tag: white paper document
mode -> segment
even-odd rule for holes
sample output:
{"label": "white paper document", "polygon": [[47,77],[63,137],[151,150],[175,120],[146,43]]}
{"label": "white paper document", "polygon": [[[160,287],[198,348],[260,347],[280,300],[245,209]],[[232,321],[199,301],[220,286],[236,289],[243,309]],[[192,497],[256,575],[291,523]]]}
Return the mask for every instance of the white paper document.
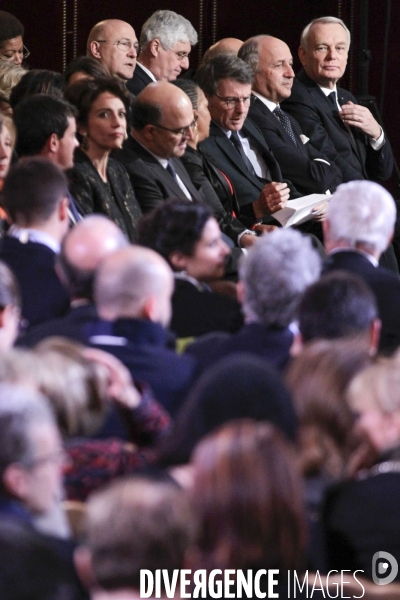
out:
{"label": "white paper document", "polygon": [[284,228],[303,223],[309,220],[319,213],[312,213],[312,209],[316,206],[326,201],[329,201],[329,196],[322,194],[312,194],[300,198],[288,201],[286,207],[270,215],[277,220]]}

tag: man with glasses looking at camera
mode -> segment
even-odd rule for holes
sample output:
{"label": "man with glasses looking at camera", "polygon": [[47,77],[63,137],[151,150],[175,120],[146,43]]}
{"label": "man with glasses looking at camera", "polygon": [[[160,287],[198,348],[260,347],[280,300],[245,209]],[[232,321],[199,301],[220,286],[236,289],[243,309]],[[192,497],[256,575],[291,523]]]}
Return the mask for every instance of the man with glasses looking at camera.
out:
{"label": "man with glasses looking at camera", "polygon": [[24,59],[28,57],[30,53],[23,44],[24,27],[20,21],[13,15],[5,11],[0,11],[0,63],[6,61],[17,65],[21,65]]}
{"label": "man with glasses looking at camera", "polygon": [[129,23],[115,19],[108,19],[100,22],[93,27],[89,34],[87,44],[87,56],[94,58],[100,62],[109,72],[113,76],[126,83],[133,75],[136,65],[136,60],[139,54],[139,44],[134,30]]}
{"label": "man with glasses looking at camera", "polygon": [[193,45],[197,44],[198,38],[196,31],[188,20],[175,12],[167,10],[158,10],[145,22],[141,30],[140,43],[142,49],[133,78],[127,84],[128,89],[135,95],[139,94],[149,83],[162,80],[173,81],[179,76],[182,71],[189,69],[189,56]]}

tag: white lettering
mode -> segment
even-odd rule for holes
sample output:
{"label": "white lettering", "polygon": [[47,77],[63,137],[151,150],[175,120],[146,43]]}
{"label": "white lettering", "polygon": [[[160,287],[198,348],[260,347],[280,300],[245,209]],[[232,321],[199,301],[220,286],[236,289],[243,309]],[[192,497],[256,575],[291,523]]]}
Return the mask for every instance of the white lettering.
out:
{"label": "white lettering", "polygon": [[193,579],[195,586],[192,596],[194,598],[199,598],[199,592],[201,589],[201,598],[207,598],[207,573],[205,569],[200,569],[194,571]]}
{"label": "white lettering", "polygon": [[253,580],[252,571],[250,568],[247,572],[247,580],[242,570],[238,570],[237,575],[237,598],[242,598],[242,594],[243,590],[246,598],[253,598]]}
{"label": "white lettering", "polygon": [[[313,595],[315,590],[320,591],[322,591],[323,596],[325,599],[325,593],[321,579],[320,575],[318,570],[317,570],[315,575],[314,582],[311,593],[310,598],[313,598]],[[316,588],[317,579],[319,579],[319,581],[320,587]]]}
{"label": "white lettering", "polygon": [[[331,582],[329,581],[329,577],[333,574],[338,574],[338,570],[333,570],[329,571],[326,577],[326,588],[327,594],[329,598],[338,598],[339,594],[339,583],[337,582]],[[336,586],[336,595],[332,595],[330,594],[330,590],[335,589]]]}
{"label": "white lettering", "polygon": [[275,592],[274,592],[273,588],[278,584],[278,580],[273,576],[279,574],[279,569],[269,569],[268,572],[268,598],[279,598],[279,594]]}
{"label": "white lettering", "polygon": [[171,584],[169,581],[169,576],[167,568],[162,570],[164,585],[165,589],[167,598],[174,598],[175,594],[176,587],[179,574],[179,569],[174,569],[173,571]]}
{"label": "white lettering", "polygon": [[[152,595],[154,586],[154,579],[153,575],[151,571],[146,569],[140,569],[140,598],[148,598]],[[145,588],[147,583],[147,589]]]}
{"label": "white lettering", "polygon": [[191,598],[191,596],[190,592],[186,592],[186,587],[190,585],[191,582],[189,577],[191,574],[191,570],[189,569],[182,569],[181,571],[180,588],[180,594],[181,598]]}
{"label": "white lettering", "polygon": [[262,569],[257,571],[255,576],[254,583],[254,591],[257,598],[266,598],[266,594],[265,592],[261,592],[260,587],[260,579],[262,575],[266,575],[267,571],[264,569]]}
{"label": "white lettering", "polygon": [[209,585],[208,583],[209,591],[209,595],[213,598],[222,598],[222,581],[219,580],[215,581],[216,574],[217,575],[222,575],[222,571],[219,569],[215,569],[210,572],[209,579]]}
{"label": "white lettering", "polygon": [[362,570],[356,570],[353,574],[354,578],[361,587],[363,591],[361,595],[362,596],[353,596],[355,599],[364,597],[365,593],[365,589],[361,582],[357,579],[356,574],[357,573],[359,572],[364,573],[364,571]]}
{"label": "white lettering", "polygon": [[230,589],[234,584],[235,583],[234,579],[229,578],[235,575],[236,571],[232,569],[225,569],[224,572],[224,597],[230,599],[235,597],[234,591],[230,591]]}

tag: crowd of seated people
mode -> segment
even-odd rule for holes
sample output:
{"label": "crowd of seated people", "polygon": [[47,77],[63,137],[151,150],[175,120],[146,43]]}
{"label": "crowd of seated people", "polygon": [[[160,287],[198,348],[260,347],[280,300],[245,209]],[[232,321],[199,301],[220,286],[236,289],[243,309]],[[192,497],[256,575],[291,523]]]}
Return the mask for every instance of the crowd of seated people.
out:
{"label": "crowd of seated people", "polygon": [[[391,564],[383,597],[372,559],[380,551],[400,562],[398,481],[400,469],[400,275],[392,245],[397,210],[392,196],[376,182],[389,178],[394,161],[387,134],[365,106],[337,85],[346,68],[351,33],[337,17],[317,18],[302,31],[299,54],[303,67],[296,77],[288,44],[270,35],[220,40],[207,51],[196,74],[189,71],[190,51],[199,39],[189,20],[171,10],[158,10],[147,19],[138,38],[132,24],[115,18],[95,23],[87,38],[87,55],[74,59],[63,74],[43,69],[24,45],[24,26],[15,16],[0,10],[0,597],[9,600],[131,600],[141,597],[142,571],[206,570],[279,571],[275,590],[266,574],[258,580],[259,592],[247,582],[247,598],[278,592],[280,598],[360,597],[394,599],[400,596],[400,576]],[[321,194],[305,222],[285,228],[274,215],[308,193]],[[306,585],[294,592],[292,572],[311,574]],[[165,578],[157,590],[171,598]],[[342,570],[351,572],[344,584]]]}

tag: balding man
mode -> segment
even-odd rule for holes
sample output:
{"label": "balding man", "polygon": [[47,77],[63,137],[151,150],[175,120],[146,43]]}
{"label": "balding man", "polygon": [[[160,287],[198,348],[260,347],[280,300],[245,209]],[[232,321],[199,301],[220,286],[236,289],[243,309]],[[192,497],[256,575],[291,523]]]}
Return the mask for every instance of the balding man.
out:
{"label": "balding man", "polygon": [[101,215],[90,215],[78,223],[67,235],[62,242],[60,253],[57,257],[56,266],[57,273],[69,293],[71,300],[71,308],[65,316],[36,326],[18,340],[18,345],[27,347],[31,347],[46,337],[55,336],[62,336],[86,343],[90,325],[99,319],[93,301],[93,282],[95,272],[101,261],[109,254],[128,245],[128,241],[118,226],[106,217]]}
{"label": "balding man", "polygon": [[253,100],[250,106],[248,116],[260,129],[266,142],[271,149],[281,169],[283,177],[289,179],[301,193],[305,194],[333,192],[342,181],[341,171],[334,163],[330,163],[310,142],[302,133],[301,129],[295,119],[282,110],[279,103],[290,96],[294,77],[292,54],[286,43],[279,39],[268,35],[260,35],[246,41],[239,51],[239,55],[254,71],[254,80],[252,88]]}
{"label": "balding man", "polygon": [[239,51],[243,44],[242,40],[235,38],[223,38],[208,48],[208,49],[204,54],[202,60],[202,64],[204,64],[216,56],[220,54],[232,54],[237,55]]}
{"label": "balding man", "polygon": [[124,143],[124,150],[115,152],[115,157],[122,162],[127,170],[138,201],[144,213],[150,211],[162,200],[170,197],[203,202],[202,196],[195,188],[179,158],[185,151],[188,139],[194,136],[194,118],[192,105],[187,95],[180,89],[168,82],[156,82],[148,85],[138,96],[133,104],[131,137]]}
{"label": "balding man", "polygon": [[127,84],[128,89],[135,95],[139,94],[149,83],[157,81],[173,81],[179,76],[181,72],[189,68],[189,56],[193,45],[197,44],[198,38],[196,31],[188,20],[182,16],[170,10],[158,10],[143,24],[140,37],[141,52],[133,78]]}
{"label": "balding man", "polygon": [[111,322],[110,335],[104,335],[104,329],[100,323],[98,336],[95,328],[90,343],[116,356],[128,367],[133,378],[149,383],[157,399],[173,414],[184,399],[194,373],[194,363],[187,357],[181,357],[168,348],[168,333],[167,329],[171,316],[171,298],[173,291],[173,273],[166,261],[154,251],[137,246],[130,246],[114,253],[104,259],[97,272],[95,283],[95,301],[99,316],[106,321]]}
{"label": "balding man", "polygon": [[134,30],[130,24],[120,20],[114,19],[108,19],[100,22],[93,27],[89,34],[87,45],[87,56],[92,57],[99,61],[107,70],[113,76],[125,82],[132,78],[135,69],[137,57],[139,53],[139,44]]}

